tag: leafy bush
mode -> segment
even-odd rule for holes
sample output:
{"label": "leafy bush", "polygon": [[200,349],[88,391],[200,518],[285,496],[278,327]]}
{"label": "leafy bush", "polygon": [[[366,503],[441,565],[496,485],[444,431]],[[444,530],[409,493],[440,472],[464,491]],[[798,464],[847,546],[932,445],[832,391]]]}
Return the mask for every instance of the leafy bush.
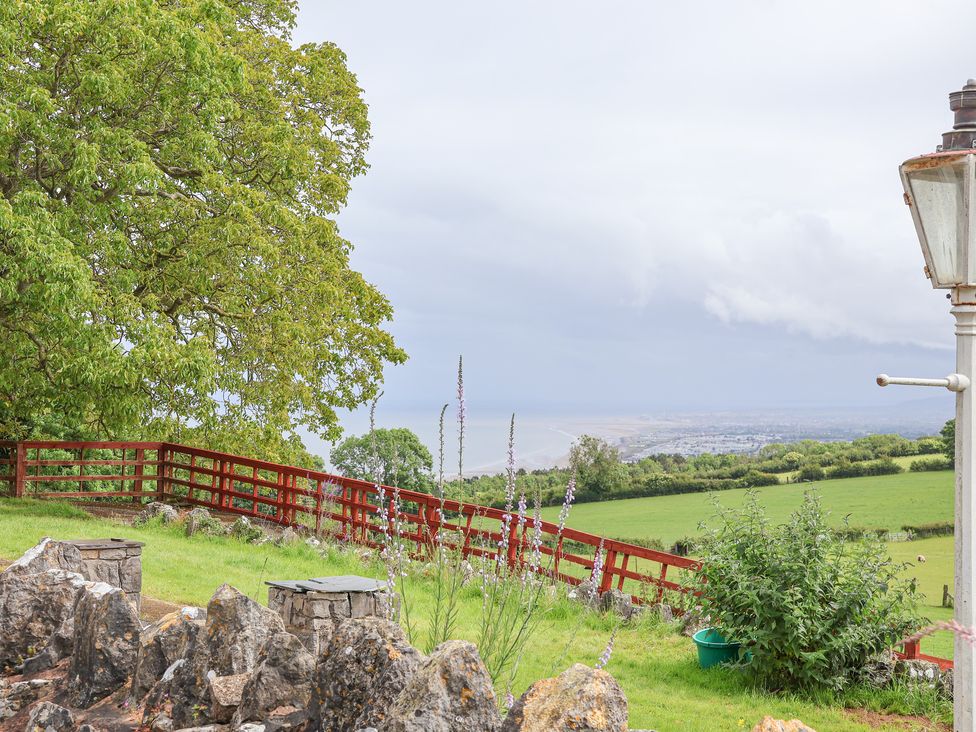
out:
{"label": "leafy bush", "polygon": [[800,471],[797,477],[797,481],[802,482],[812,482],[822,480],[826,477],[824,469],[818,465],[814,465],[810,464],[803,467]]}
{"label": "leafy bush", "polygon": [[828,479],[897,474],[903,472],[903,468],[889,458],[883,458],[878,460],[846,463],[830,468],[827,472]]}
{"label": "leafy bush", "polygon": [[724,509],[716,503],[718,527],[705,534],[698,548],[704,566],[700,572],[703,610],[727,638],[740,642],[753,656],[746,670],[757,684],[768,689],[842,688],[855,678],[866,662],[912,632],[920,624],[916,614],[917,595],[914,583],[899,580],[900,565],[893,564],[879,539],[846,541],[830,529],[817,495],[811,490],[785,525],[771,525],[753,492],[741,509]]}
{"label": "leafy bush", "polygon": [[950,521],[945,521],[916,525],[905,525],[901,528],[910,535],[912,539],[920,539],[929,537],[950,535],[954,534],[954,523]]}
{"label": "leafy bush", "polygon": [[910,471],[915,472],[936,471],[949,470],[953,468],[953,462],[949,459],[945,457],[931,457],[912,461],[910,465]]}

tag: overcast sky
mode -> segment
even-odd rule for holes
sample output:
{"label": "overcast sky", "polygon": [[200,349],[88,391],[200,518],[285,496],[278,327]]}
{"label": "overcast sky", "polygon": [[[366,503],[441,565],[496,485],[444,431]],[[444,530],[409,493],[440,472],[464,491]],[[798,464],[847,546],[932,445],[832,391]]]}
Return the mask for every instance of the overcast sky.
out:
{"label": "overcast sky", "polygon": [[959,1],[674,2],[303,2],[295,40],[336,42],[345,52],[369,103],[373,134],[369,172],[355,182],[340,228],[356,247],[352,263],[394,303],[392,331],[410,356],[409,364],[387,371],[385,409],[432,411],[451,398],[457,354],[465,354],[471,409],[584,414],[631,414],[664,409],[737,409],[801,405],[869,405],[919,396],[872,385],[877,372],[935,377],[953,370],[952,328],[944,293],[931,290],[897,175],[901,160],[932,150],[952,123],[946,96],[976,74],[972,45],[976,2]]}

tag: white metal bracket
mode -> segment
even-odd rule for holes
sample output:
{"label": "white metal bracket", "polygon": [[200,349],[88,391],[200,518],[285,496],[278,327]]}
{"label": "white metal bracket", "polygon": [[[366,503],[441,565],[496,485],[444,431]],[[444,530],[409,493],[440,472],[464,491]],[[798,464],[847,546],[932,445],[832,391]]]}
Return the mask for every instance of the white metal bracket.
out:
{"label": "white metal bracket", "polygon": [[944,378],[929,379],[925,378],[899,377],[892,377],[885,374],[879,375],[876,380],[878,385],[884,387],[890,385],[905,385],[922,386],[943,387],[953,392],[961,392],[967,389],[970,385],[970,381],[968,377],[962,374],[954,373]]}

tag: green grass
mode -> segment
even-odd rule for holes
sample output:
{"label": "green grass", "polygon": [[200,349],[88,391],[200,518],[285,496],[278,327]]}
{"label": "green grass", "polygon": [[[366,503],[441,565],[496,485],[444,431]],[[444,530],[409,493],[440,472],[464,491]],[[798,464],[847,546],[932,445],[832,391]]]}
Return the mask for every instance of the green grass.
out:
{"label": "green grass", "polygon": [[[46,535],[62,538],[93,538],[123,535],[146,543],[143,555],[144,594],[178,603],[203,605],[220,582],[228,582],[265,603],[264,579],[291,579],[350,573],[384,577],[383,567],[375,563],[361,564],[352,552],[330,549],[324,556],[303,544],[285,548],[246,545],[227,537],[183,536],[180,527],[132,527],[88,516],[64,505],[31,501],[0,500],[0,557],[13,559]],[[620,682],[629,699],[631,727],[651,727],[663,731],[709,732],[748,729],[765,714],[788,719],[798,717],[817,729],[839,732],[872,729],[850,718],[836,699],[807,700],[789,696],[763,694],[750,689],[735,670],[700,670],[691,641],[664,625],[646,621],[621,627],[609,669]],[[611,617],[587,613],[565,599],[557,599],[527,650],[513,690],[517,695],[535,680],[552,675],[576,662],[592,665],[603,649],[615,622]],[[476,642],[481,602],[478,586],[465,589],[458,636]],[[414,619],[422,624],[432,608],[433,582],[417,577],[408,584],[408,599]],[[849,697],[866,706],[909,712],[902,694],[855,691]],[[949,713],[944,704],[936,710],[941,717]]]}
{"label": "green grass", "polygon": [[[922,614],[932,621],[947,620],[953,616],[952,609],[941,607],[943,585],[949,585],[949,593],[953,592],[954,536],[941,536],[908,542],[897,542],[889,543],[889,553],[894,561],[911,564],[904,572],[905,576],[915,578],[921,591],[924,595]],[[925,653],[945,658],[953,658],[953,639],[951,633],[941,632],[922,640],[921,647]],[[920,555],[926,558],[924,562],[916,561]]]}
{"label": "green grass", "polygon": [[[824,506],[831,512],[832,523],[840,527],[848,516],[851,525],[895,529],[909,523],[918,524],[953,519],[953,475],[951,470],[832,480],[813,483],[776,485],[756,489],[772,520],[783,520],[800,504],[804,492],[812,487],[821,494]],[[573,507],[569,524],[574,528],[598,534],[622,538],[657,538],[669,545],[679,538],[698,535],[700,522],[707,522],[714,512],[711,502],[714,496],[725,506],[741,507],[747,492],[744,488],[721,491],[579,504]],[[554,521],[558,518],[559,506],[543,509],[544,519]]]}

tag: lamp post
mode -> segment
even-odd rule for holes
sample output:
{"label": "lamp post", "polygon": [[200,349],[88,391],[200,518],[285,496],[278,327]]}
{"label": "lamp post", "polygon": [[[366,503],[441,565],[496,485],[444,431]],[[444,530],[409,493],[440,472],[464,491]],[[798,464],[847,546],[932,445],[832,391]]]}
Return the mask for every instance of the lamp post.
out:
{"label": "lamp post", "polygon": [[[976,536],[976,499],[974,495],[974,442],[976,438],[976,405],[971,384],[976,363],[976,80],[970,79],[963,90],[950,94],[950,109],[956,114],[953,130],[943,135],[943,142],[934,153],[910,159],[900,166],[906,204],[910,207],[925,260],[925,273],[935,289],[949,289],[957,344],[956,372],[943,379],[899,379],[882,375],[878,377],[878,385],[899,384],[943,386],[956,393],[955,478],[955,619],[966,627],[976,627]],[[973,703],[976,698],[976,655],[967,640],[955,638],[953,686],[955,731],[974,731]]]}

